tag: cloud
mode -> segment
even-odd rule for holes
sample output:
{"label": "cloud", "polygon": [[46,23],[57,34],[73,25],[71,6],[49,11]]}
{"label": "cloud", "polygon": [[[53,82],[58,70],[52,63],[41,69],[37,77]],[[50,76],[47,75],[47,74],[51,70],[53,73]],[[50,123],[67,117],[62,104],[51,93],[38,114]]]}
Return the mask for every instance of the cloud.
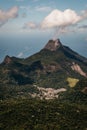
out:
{"label": "cloud", "polygon": [[87,31],[87,25],[83,24],[85,25],[78,26],[77,30],[80,32],[84,32]]}
{"label": "cloud", "polygon": [[44,6],[40,7],[36,7],[36,11],[42,11],[47,12],[52,10],[52,8],[48,6]]}
{"label": "cloud", "polygon": [[29,10],[31,8],[28,6],[20,6],[20,9]]}
{"label": "cloud", "polygon": [[28,15],[24,12],[22,15],[23,18],[26,18],[27,16]]}
{"label": "cloud", "polygon": [[[82,11],[81,14],[78,15],[74,10],[68,9],[67,9],[63,11],[55,9],[56,10],[54,10],[43,19],[43,21],[37,24],[33,22],[29,22],[24,25],[24,28],[27,29],[39,29],[41,32],[41,30],[44,31],[42,30],[46,31],[44,30],[49,29],[47,30],[52,29],[53,32],[54,30],[54,34],[55,36],[53,37],[58,37],[58,35],[65,34],[67,34],[71,32],[71,33],[73,32],[82,31],[84,30],[80,29],[77,25],[79,25],[77,24],[83,21],[87,18],[87,10]],[[39,7],[35,8],[39,11],[41,10],[44,11],[45,9],[45,7],[41,8],[43,7]],[[87,26],[83,27],[84,28]],[[49,9],[48,7],[47,9]]]}
{"label": "cloud", "polygon": [[83,25],[78,27],[81,29],[87,29],[87,25]]}
{"label": "cloud", "polygon": [[25,46],[23,50],[23,51],[20,52],[17,56],[17,57],[22,58],[26,55],[26,53],[30,51],[32,48],[32,47]]}
{"label": "cloud", "polygon": [[54,10],[46,17],[44,19],[41,24],[41,28],[44,28],[42,29],[47,28],[62,27],[64,27],[76,24],[83,19],[82,18],[82,17],[78,15],[77,14],[74,10],[68,9],[67,9],[63,11],[57,10],[58,9]]}
{"label": "cloud", "polygon": [[82,13],[82,19],[83,19],[87,18],[87,10],[83,10]]}
{"label": "cloud", "polygon": [[23,28],[26,29],[36,29],[37,27],[37,25],[33,22],[28,22],[27,24],[26,22]]}
{"label": "cloud", "polygon": [[0,26],[4,25],[7,21],[8,22],[9,19],[12,19],[17,17],[18,15],[18,8],[19,7],[15,6],[10,9],[6,11],[2,10],[0,10]]}
{"label": "cloud", "polygon": [[25,54],[22,52],[21,52],[16,56],[20,58]]}

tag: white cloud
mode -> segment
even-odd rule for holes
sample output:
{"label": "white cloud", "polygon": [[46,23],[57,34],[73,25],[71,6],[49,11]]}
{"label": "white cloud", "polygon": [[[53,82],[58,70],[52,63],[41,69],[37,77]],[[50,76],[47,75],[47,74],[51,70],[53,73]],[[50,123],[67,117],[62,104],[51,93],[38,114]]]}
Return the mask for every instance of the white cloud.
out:
{"label": "white cloud", "polygon": [[12,19],[17,17],[18,15],[18,8],[19,7],[15,6],[10,9],[6,11],[2,10],[0,10],[0,26],[4,25],[9,19]]}
{"label": "white cloud", "polygon": [[82,19],[83,19],[87,18],[87,10],[83,10],[82,13]]}
{"label": "white cloud", "polygon": [[87,25],[83,24],[85,25],[78,26],[77,30],[75,31],[82,32],[87,32]]}
{"label": "white cloud", "polygon": [[27,24],[26,22],[23,28],[26,29],[36,29],[37,27],[37,25],[36,24],[32,22],[28,22]]}
{"label": "white cloud", "polygon": [[31,8],[28,6],[20,6],[20,9],[29,10]]}
{"label": "white cloud", "polygon": [[44,6],[40,7],[36,7],[36,11],[42,11],[47,12],[52,10],[52,8],[48,6]]}
{"label": "white cloud", "polygon": [[28,52],[33,48],[31,47],[25,46],[23,50],[24,51],[18,52],[20,53],[16,56],[20,58],[26,57],[25,56],[27,53]]}
{"label": "white cloud", "polygon": [[21,52],[16,56],[20,58],[24,55],[23,52]]}
{"label": "white cloud", "polygon": [[[53,10],[49,15],[48,13],[48,17],[47,15],[42,22],[37,24],[33,22],[29,22],[24,25],[24,28],[27,29],[40,29],[38,30],[42,31],[40,30],[45,31],[45,29],[49,29],[47,30],[51,29],[55,32],[54,37],[58,37],[58,35],[65,34],[67,34],[71,32],[72,34],[72,32],[83,31],[83,29],[81,29],[87,27],[85,26],[81,27],[80,29],[77,25],[79,25],[77,24],[83,21],[87,18],[87,10],[82,11],[81,14],[78,15],[74,10],[68,9],[67,9],[63,11],[55,9],[56,10]],[[43,7],[39,7],[35,8],[39,11],[41,10],[44,11],[45,9],[45,7],[41,8]],[[48,7],[47,9],[49,9]]]}
{"label": "white cloud", "polygon": [[77,14],[74,10],[68,9],[66,9],[66,10],[62,12],[62,11],[55,9],[57,10],[54,10],[46,17],[45,18],[41,24],[41,28],[44,28],[42,29],[47,28],[62,27],[63,27],[76,24],[77,23],[82,20],[82,17],[78,15]]}
{"label": "white cloud", "polygon": [[23,18],[26,18],[27,16],[28,15],[24,12],[22,15]]}
{"label": "white cloud", "polygon": [[79,26],[79,28],[86,29],[87,29],[87,25],[81,25],[83,26]]}

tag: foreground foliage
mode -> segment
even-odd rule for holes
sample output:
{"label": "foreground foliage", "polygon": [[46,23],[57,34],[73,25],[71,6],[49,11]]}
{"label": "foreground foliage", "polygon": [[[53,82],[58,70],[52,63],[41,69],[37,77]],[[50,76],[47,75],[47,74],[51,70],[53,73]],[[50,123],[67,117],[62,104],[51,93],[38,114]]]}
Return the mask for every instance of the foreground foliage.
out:
{"label": "foreground foliage", "polygon": [[1,101],[0,104],[0,130],[86,130],[87,128],[87,105],[78,103],[60,102],[58,100],[44,101],[46,100],[40,101],[42,100],[28,99],[17,99],[15,100],[11,99],[9,100]]}

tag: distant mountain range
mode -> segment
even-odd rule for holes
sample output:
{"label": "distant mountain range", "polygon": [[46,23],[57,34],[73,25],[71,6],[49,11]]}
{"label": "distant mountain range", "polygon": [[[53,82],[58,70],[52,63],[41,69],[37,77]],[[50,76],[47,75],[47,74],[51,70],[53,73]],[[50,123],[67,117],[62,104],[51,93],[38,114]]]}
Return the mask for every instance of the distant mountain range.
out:
{"label": "distant mountain range", "polygon": [[6,56],[4,60],[0,65],[0,98],[2,99],[12,97],[18,97],[22,96],[35,97],[43,99],[43,98],[47,99],[51,99],[56,98],[65,99],[69,94],[69,99],[73,92],[73,95],[79,95],[76,93],[80,93],[81,97],[85,99],[87,99],[83,97],[87,96],[87,58],[81,56],[77,53],[72,50],[68,47],[63,45],[59,39],[55,40],[49,40],[45,47],[39,52],[27,58],[23,59],[18,58],[14,57]]}

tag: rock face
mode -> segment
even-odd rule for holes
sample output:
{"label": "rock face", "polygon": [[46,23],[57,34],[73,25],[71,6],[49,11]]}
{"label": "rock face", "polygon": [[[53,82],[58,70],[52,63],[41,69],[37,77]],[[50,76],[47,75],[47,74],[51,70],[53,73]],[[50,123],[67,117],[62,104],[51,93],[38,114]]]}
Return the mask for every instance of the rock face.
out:
{"label": "rock face", "polygon": [[76,71],[76,72],[85,77],[87,77],[87,75],[81,68],[78,64],[76,64],[73,62],[72,64],[74,65],[71,66],[72,70]]}
{"label": "rock face", "polygon": [[7,64],[11,63],[12,59],[11,61],[11,57],[7,55],[4,60],[3,63]]}
{"label": "rock face", "polygon": [[57,89],[49,88],[37,87],[38,91],[39,89],[39,94],[35,93],[34,93],[30,95],[34,98],[37,97],[41,99],[46,99],[46,100],[58,98],[59,94],[63,92],[68,91],[64,88]]}
{"label": "rock face", "polygon": [[49,40],[45,47],[43,48],[45,49],[53,51],[56,51],[61,45],[62,47],[62,45],[59,39],[55,40]]}

